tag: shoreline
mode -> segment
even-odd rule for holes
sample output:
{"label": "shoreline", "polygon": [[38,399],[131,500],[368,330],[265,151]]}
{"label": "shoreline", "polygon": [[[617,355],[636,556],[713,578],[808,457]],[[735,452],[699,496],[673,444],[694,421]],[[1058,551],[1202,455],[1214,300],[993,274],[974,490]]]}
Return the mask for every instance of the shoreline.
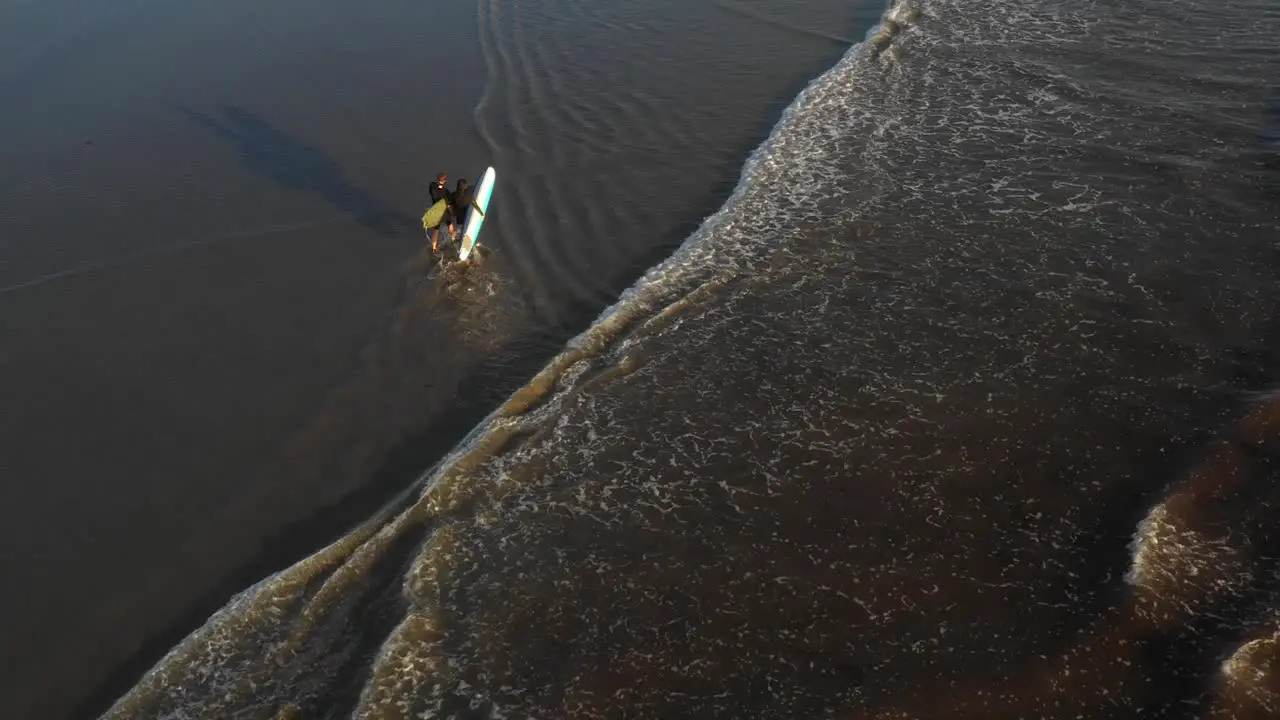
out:
{"label": "shoreline", "polygon": [[[678,191],[681,210],[669,209],[659,221],[618,235],[620,217],[594,215],[609,210],[611,196],[652,171],[639,165],[604,189],[590,219],[603,224],[588,237],[566,239],[542,250],[544,259],[578,251],[574,242],[589,242],[600,255],[599,276],[586,283],[607,291],[596,298],[553,290],[528,327],[497,339],[496,348],[463,350],[463,366],[446,370],[456,384],[438,392],[459,402],[405,409],[401,389],[392,382],[435,381],[437,355],[418,365],[405,362],[431,342],[445,342],[447,333],[412,344],[392,360],[385,389],[391,398],[371,399],[356,409],[378,411],[378,401],[394,402],[415,429],[380,438],[369,428],[359,443],[318,453],[324,458],[361,455],[384,441],[392,444],[368,474],[330,482],[278,481],[273,471],[295,436],[323,412],[328,398],[366,370],[365,355],[399,328],[391,316],[404,308],[393,300],[384,303],[391,313],[371,311],[376,297],[399,294],[408,247],[421,249],[421,237],[395,237],[367,224],[354,232],[344,229],[362,219],[347,210],[414,207],[425,173],[419,159],[444,168],[469,166],[476,151],[474,108],[464,83],[450,83],[440,95],[428,85],[414,89],[412,104],[402,103],[400,82],[366,91],[337,89],[360,114],[337,119],[317,110],[315,94],[298,85],[276,94],[273,83],[297,68],[275,67],[250,86],[236,86],[239,69],[262,61],[251,53],[209,62],[228,62],[227,85],[202,86],[200,103],[186,102],[198,117],[222,106],[241,107],[244,135],[231,144],[140,106],[137,116],[96,118],[107,125],[83,160],[99,166],[69,191],[101,192],[104,206],[126,196],[129,185],[96,187],[112,166],[149,148],[174,163],[173,194],[158,196],[150,207],[167,207],[174,198],[192,200],[190,205],[175,205],[145,239],[149,242],[184,236],[182,227],[214,212],[229,227],[287,217],[320,217],[340,209],[347,221],[313,236],[272,239],[289,249],[271,260],[256,257],[266,242],[207,243],[200,251],[172,249],[209,288],[196,287],[172,273],[172,257],[149,259],[140,265],[94,264],[95,253],[149,246],[128,235],[146,215],[123,203],[108,224],[69,205],[59,211],[67,217],[46,228],[42,220],[61,202],[58,195],[41,196],[28,221],[76,250],[78,227],[92,228],[96,245],[86,245],[88,272],[50,285],[0,295],[16,324],[47,314],[30,311],[29,295],[51,293],[52,302],[76,322],[55,325],[82,360],[113,352],[122,338],[134,341],[136,360],[120,360],[111,371],[75,379],[90,390],[114,393],[107,403],[90,396],[95,418],[76,417],[86,401],[51,379],[50,390],[32,389],[27,396],[55,401],[47,415],[62,416],[64,435],[94,436],[97,423],[135,423],[124,430],[106,424],[106,438],[96,439],[103,455],[67,453],[39,463],[28,456],[18,474],[36,476],[35,469],[64,485],[63,493],[79,493],[83,472],[65,472],[68,463],[93,469],[101,482],[84,507],[110,502],[110,512],[124,517],[95,520],[104,526],[79,527],[50,508],[35,484],[25,505],[65,547],[47,554],[43,569],[25,558],[14,567],[30,578],[32,603],[45,596],[70,610],[14,611],[14,618],[38,629],[13,639],[12,658],[29,658],[31,670],[14,675],[13,707],[46,716],[97,717],[134,686],[137,680],[236,594],[332,542],[374,512],[449,450],[494,408],[493,394],[504,396],[519,388],[648,270],[677,251],[704,219],[722,207],[739,181],[744,159],[765,139],[798,92],[840,55],[829,42],[807,47],[796,34],[769,28],[726,23],[724,31],[734,37],[701,54],[735,62],[741,38],[756,38],[757,65],[781,68],[751,81],[748,95],[723,89],[724,101],[742,114],[720,144],[690,163]],[[387,54],[360,58],[329,81],[358,88],[362,71],[424,65],[415,30],[386,29]],[[520,278],[512,245],[530,238],[495,231],[495,267],[516,285],[561,281],[552,268],[532,266],[543,272]],[[156,319],[190,313],[178,322],[192,337],[180,353],[165,358],[155,347],[173,333]],[[209,296],[227,296],[227,279],[255,289],[272,288],[273,299],[257,306],[248,292],[223,306],[206,307]],[[707,76],[671,90],[678,101],[693,100],[690,131],[704,126],[697,87],[716,84]],[[452,57],[451,44],[466,49],[472,11],[459,13],[457,38],[437,44],[436,57]],[[224,391],[204,387],[205,378],[183,366],[190,354],[217,371]],[[222,343],[189,327],[237,327],[237,322],[253,331]],[[227,29],[236,22],[236,7],[184,9],[183,15],[219,17]],[[295,285],[307,273],[328,273],[332,285],[301,292]],[[323,364],[328,375],[319,394],[308,390],[300,374],[319,376],[314,364]],[[304,314],[320,316],[293,337],[278,338],[273,331],[292,328]],[[116,283],[107,309],[92,291],[108,276]],[[251,437],[263,414],[274,411],[271,437]],[[148,402],[166,402],[177,421],[150,413]],[[309,458],[313,472],[339,476],[341,471]],[[147,147],[135,136],[137,127],[158,131]],[[332,339],[331,323],[347,324],[343,344]],[[286,523],[272,523],[281,508],[299,507]],[[565,143],[583,128],[552,127]],[[196,415],[209,429],[190,429],[178,421]],[[250,413],[221,411],[221,402],[250,406]],[[246,436],[239,455],[227,449],[236,433]],[[457,132],[460,147],[442,147],[436,135],[450,137]],[[188,591],[181,602],[165,595],[167,585]],[[13,381],[29,379],[23,365],[10,365]],[[187,533],[173,533],[151,519],[162,517]],[[393,146],[402,160],[390,163],[378,157]],[[254,399],[263,389],[241,381],[257,377],[271,395]],[[256,263],[261,274],[246,278],[245,259]],[[110,625],[99,645],[83,639]],[[621,118],[645,131],[645,115]],[[44,428],[33,426],[27,432],[47,445]],[[351,271],[352,258],[362,258],[364,277]],[[136,50],[130,60],[149,59],[152,48]],[[692,55],[666,62],[668,68],[693,61]],[[95,663],[92,657],[121,656],[120,662]],[[218,402],[208,407],[194,390],[201,390]],[[341,421],[357,427],[363,418],[353,413]],[[318,309],[312,305],[336,295],[342,299]],[[82,567],[103,578],[77,578]],[[368,277],[376,277],[385,287],[367,288]],[[140,266],[147,266],[148,280],[138,284]],[[12,532],[41,551],[17,526]],[[361,294],[360,307],[351,307],[351,293]],[[462,323],[452,328],[470,333],[478,329]],[[285,501],[253,506],[261,497]],[[136,319],[144,314],[136,329],[120,319]],[[43,583],[49,573],[69,577]],[[403,320],[411,325],[424,319],[421,314]],[[54,92],[76,92],[53,82]],[[173,494],[178,505],[169,508],[166,494]],[[627,58],[626,46],[610,62]],[[149,292],[147,284],[173,287]],[[291,344],[294,361],[281,354]],[[148,450],[153,439],[165,452]],[[78,647],[94,650],[77,658]],[[97,314],[86,317],[78,303]],[[257,363],[251,349],[268,359]],[[129,532],[110,530],[112,521]],[[113,462],[123,454],[131,465]],[[536,297],[538,288],[519,288]],[[360,28],[382,37],[376,27]],[[441,129],[424,135],[422,126]],[[313,364],[314,351],[326,354]],[[499,128],[502,141],[511,128]],[[352,58],[337,52],[334,61]],[[604,114],[601,123],[619,120]],[[306,365],[302,373],[288,363]],[[125,385],[113,373],[128,376]]]}
{"label": "shoreline", "polygon": [[[483,399],[505,377],[508,394],[520,388],[550,361],[577,332],[566,331],[556,336],[543,332],[532,343],[516,340],[509,345],[553,348],[557,349],[521,357],[522,364],[517,370],[507,362],[510,356],[497,352],[488,367],[477,368],[458,390],[457,396],[473,398],[469,404],[447,407],[429,426],[399,440],[370,480],[299,519],[281,526],[258,543],[259,551],[210,584],[198,603],[178,614],[178,618],[143,639],[123,662],[116,664],[86,697],[76,703],[69,717],[73,720],[96,720],[172,650],[237,595],[275,573],[289,567],[339,539],[344,534],[379,511],[439,462],[496,407]],[[635,277],[661,262],[690,235],[702,219],[689,219],[650,253],[652,262],[636,272]],[[584,328],[590,325],[603,307],[566,309]],[[711,191],[702,209],[722,207],[729,194],[722,186]]]}

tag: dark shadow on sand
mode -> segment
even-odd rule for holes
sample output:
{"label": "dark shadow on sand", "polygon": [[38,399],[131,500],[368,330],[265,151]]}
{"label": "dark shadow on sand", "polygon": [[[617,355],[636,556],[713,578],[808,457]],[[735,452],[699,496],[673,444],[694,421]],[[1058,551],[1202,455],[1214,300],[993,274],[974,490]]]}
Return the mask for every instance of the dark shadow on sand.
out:
{"label": "dark shadow on sand", "polygon": [[315,194],[340,210],[350,215],[372,231],[384,236],[398,235],[413,227],[413,219],[351,183],[339,165],[320,149],[286,133],[268,121],[241,107],[230,105],[220,105],[216,114],[207,114],[181,107],[177,110],[193,123],[236,147],[245,166],[251,171],[283,187]]}

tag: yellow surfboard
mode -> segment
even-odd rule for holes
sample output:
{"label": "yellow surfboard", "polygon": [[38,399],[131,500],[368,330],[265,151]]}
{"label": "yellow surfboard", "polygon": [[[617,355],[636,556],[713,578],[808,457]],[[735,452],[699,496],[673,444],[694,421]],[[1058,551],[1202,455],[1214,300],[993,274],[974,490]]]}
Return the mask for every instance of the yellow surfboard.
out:
{"label": "yellow surfboard", "polygon": [[422,221],[424,229],[431,230],[439,225],[448,207],[446,200],[442,199],[431,206],[422,217]]}

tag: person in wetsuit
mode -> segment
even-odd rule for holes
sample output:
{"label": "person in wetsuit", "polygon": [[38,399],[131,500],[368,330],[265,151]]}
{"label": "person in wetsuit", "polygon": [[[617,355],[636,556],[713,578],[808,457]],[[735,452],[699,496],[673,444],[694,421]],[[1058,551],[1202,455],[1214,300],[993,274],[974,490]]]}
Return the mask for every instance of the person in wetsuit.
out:
{"label": "person in wetsuit", "polygon": [[448,235],[451,242],[455,232],[455,220],[453,211],[454,203],[453,197],[446,185],[447,177],[446,173],[438,173],[436,181],[429,189],[430,202],[431,206],[443,199],[446,203],[446,210],[439,223],[432,227],[426,229],[430,231],[430,235],[433,253],[438,252],[438,238],[440,225],[447,225]]}
{"label": "person in wetsuit", "polygon": [[[474,190],[470,187],[467,178],[459,178],[453,197],[453,203],[451,209],[457,222],[461,225],[466,217],[466,210],[470,208],[475,210],[482,218],[485,214],[474,198]],[[465,226],[461,229],[465,232]]]}

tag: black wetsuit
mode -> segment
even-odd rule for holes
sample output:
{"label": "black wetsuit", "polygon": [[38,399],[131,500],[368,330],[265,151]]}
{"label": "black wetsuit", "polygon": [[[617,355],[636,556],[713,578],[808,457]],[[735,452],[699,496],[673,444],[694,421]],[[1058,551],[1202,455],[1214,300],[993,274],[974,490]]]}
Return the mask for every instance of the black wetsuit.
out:
{"label": "black wetsuit", "polygon": [[454,223],[452,208],[454,203],[452,193],[448,190],[447,186],[442,186],[437,182],[430,186],[429,193],[432,205],[443,199],[446,203],[446,209],[445,213],[441,219],[440,224],[447,225]]}
{"label": "black wetsuit", "polygon": [[453,197],[453,209],[454,215],[459,223],[464,222],[467,217],[467,211],[475,202],[473,189],[469,187],[455,193]]}

